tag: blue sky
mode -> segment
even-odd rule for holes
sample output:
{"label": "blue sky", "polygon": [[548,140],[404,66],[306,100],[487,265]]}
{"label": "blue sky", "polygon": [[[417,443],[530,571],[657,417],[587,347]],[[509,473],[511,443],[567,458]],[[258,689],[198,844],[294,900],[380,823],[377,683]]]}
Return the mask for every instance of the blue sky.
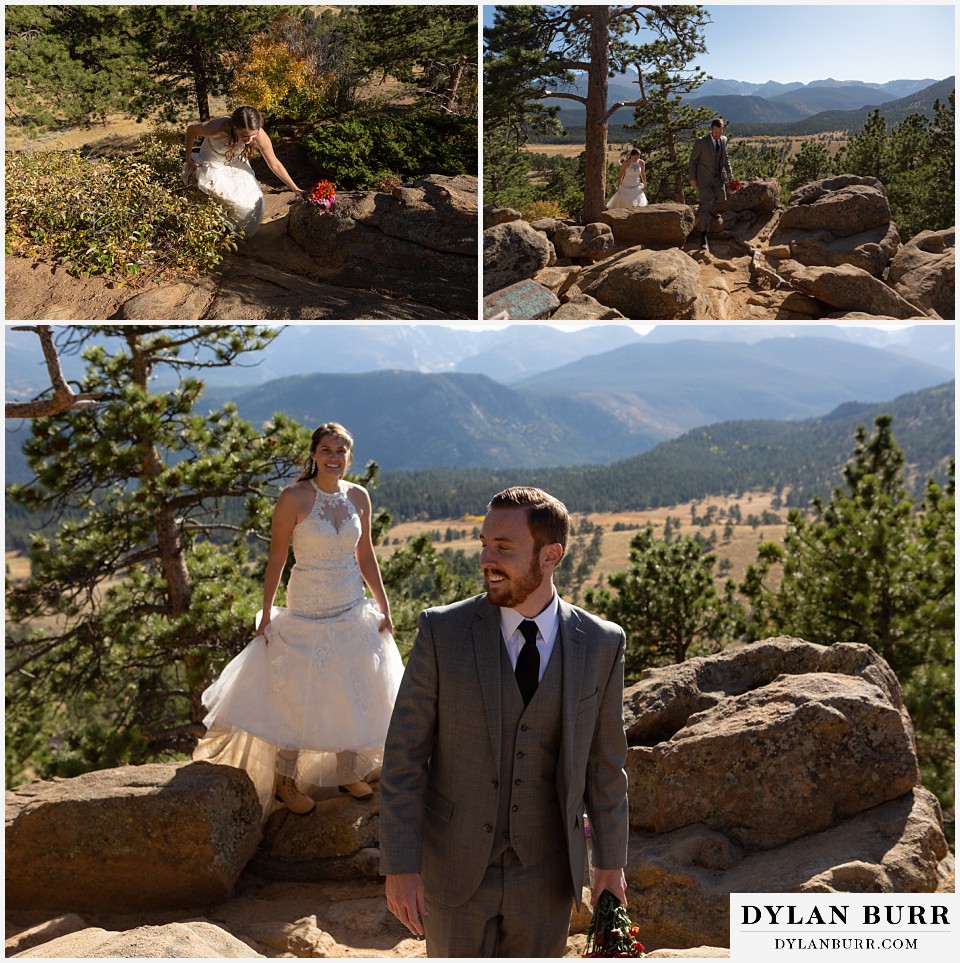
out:
{"label": "blue sky", "polygon": [[[713,77],[759,83],[769,81],[807,83],[828,78],[880,83],[898,79],[943,79],[955,73],[956,24],[954,4],[909,5],[876,3],[839,5],[828,4],[704,4],[711,22],[706,31],[708,54],[699,60],[699,65]],[[491,8],[484,7],[484,25],[491,23]]]}

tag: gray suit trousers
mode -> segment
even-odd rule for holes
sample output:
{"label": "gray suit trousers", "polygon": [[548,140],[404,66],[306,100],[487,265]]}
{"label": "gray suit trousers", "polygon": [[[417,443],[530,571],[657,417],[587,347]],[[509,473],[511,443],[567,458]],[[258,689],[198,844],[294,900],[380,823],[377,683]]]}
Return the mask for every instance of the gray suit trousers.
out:
{"label": "gray suit trousers", "polygon": [[699,203],[696,213],[696,221],[698,229],[703,233],[709,232],[711,216],[711,208],[714,203],[726,200],[726,191],[724,182],[719,176],[706,181],[698,181]]}
{"label": "gray suit trousers", "polygon": [[524,869],[513,850],[507,850],[489,866],[478,889],[465,903],[455,907],[445,906],[427,898],[424,925],[428,957],[531,958],[561,958],[565,953],[573,904],[571,896],[566,847],[529,869]]}

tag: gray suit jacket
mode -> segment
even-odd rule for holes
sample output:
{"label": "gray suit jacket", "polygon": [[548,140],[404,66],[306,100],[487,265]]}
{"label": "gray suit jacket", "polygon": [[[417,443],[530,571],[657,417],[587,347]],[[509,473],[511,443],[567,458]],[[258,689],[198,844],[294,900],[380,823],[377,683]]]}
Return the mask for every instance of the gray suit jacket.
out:
{"label": "gray suit jacket", "polygon": [[[450,606],[426,610],[420,616],[419,631],[400,687],[387,738],[381,778],[380,842],[382,874],[422,872],[426,895],[448,906],[460,905],[475,892],[490,861],[497,813],[501,742],[500,611],[481,595]],[[625,866],[629,826],[624,766],[626,751],[622,704],[625,636],[621,628],[561,601],[558,646],[562,646],[562,737],[557,769],[557,794],[563,815],[573,894],[579,904],[585,862],[584,809],[589,813],[595,865],[607,869]]]}
{"label": "gray suit jacket", "polygon": [[[717,179],[716,167],[717,163],[715,146],[712,136],[708,134],[695,140],[691,153],[688,171],[690,179],[698,182],[699,187],[712,180]],[[726,180],[731,177],[732,173],[727,154],[727,139],[724,135],[719,138],[720,148],[720,159],[721,171],[726,174]]]}

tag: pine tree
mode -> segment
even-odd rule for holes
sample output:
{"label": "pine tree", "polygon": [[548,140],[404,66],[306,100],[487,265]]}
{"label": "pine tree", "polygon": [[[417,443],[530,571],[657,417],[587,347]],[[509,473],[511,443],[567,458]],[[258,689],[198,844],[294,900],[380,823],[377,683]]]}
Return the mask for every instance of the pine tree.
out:
{"label": "pine tree", "polygon": [[605,589],[586,592],[586,607],[621,625],[627,635],[626,672],[634,679],[647,667],[684,662],[692,648],[700,655],[718,650],[722,643],[735,635],[741,612],[733,597],[733,582],[726,583],[722,595],[715,587],[713,572],[717,557],[705,553],[696,540],[687,536],[674,537],[671,541],[656,539],[652,525],[648,526],[631,539],[628,571],[608,575],[608,584],[615,594]]}
{"label": "pine tree", "polygon": [[43,530],[34,535],[30,554],[31,576],[8,592],[7,695],[13,729],[8,732],[8,778],[10,752],[37,755],[32,764],[41,765],[50,739],[64,747],[67,768],[50,770],[63,773],[191,749],[204,714],[199,697],[215,664],[236,653],[250,638],[261,593],[247,551],[250,539],[267,540],[276,485],[289,477],[309,446],[308,432],[280,414],[258,431],[237,416],[235,405],[204,413],[203,386],[192,374],[204,368],[236,365],[276,336],[274,331],[254,326],[165,327],[153,325],[67,327],[57,340],[62,353],[83,350],[88,366],[82,389],[103,397],[101,405],[36,419],[24,448],[36,480],[8,488],[8,499],[37,513]]}
{"label": "pine tree", "polygon": [[134,111],[134,102],[150,81],[143,68],[142,50],[136,39],[133,18],[129,7],[108,5],[95,6],[47,5],[32,6],[18,4],[5,7],[5,69],[7,105],[20,123],[43,125],[64,122],[73,124],[104,120],[109,113]]}
{"label": "pine tree", "polygon": [[[702,7],[655,5],[581,5],[496,7],[494,26],[485,30],[485,127],[544,128],[557,110],[543,107],[543,99],[566,99],[581,104],[585,110],[585,165],[583,222],[596,221],[605,206],[608,122],[615,110],[647,101],[645,85],[647,70],[674,57],[676,62],[686,65],[685,53],[695,48],[703,22]],[[609,76],[636,68],[638,87],[637,100],[607,107]],[[577,72],[586,76],[586,94],[569,92]],[[651,39],[646,45],[636,42],[633,35]]]}

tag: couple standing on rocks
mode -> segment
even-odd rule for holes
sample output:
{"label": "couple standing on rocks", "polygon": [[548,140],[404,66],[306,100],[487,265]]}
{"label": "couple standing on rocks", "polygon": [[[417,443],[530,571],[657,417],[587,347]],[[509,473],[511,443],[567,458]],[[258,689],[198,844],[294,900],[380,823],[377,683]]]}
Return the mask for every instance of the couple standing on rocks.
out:
{"label": "couple standing on rocks", "polygon": [[[711,123],[710,132],[694,141],[688,169],[691,186],[699,191],[699,204],[696,214],[696,220],[700,230],[700,249],[708,253],[707,235],[709,228],[712,204],[726,199],[727,183],[733,178],[727,151],[727,138],[723,135],[724,123],[723,118],[714,118]],[[638,150],[634,149],[621,165],[618,180],[618,189],[607,205],[607,209],[642,207],[648,203],[645,193],[646,181],[645,165]]]}
{"label": "couple standing on rocks", "polygon": [[[330,422],[316,429],[302,475],[282,493],[275,509],[258,634],[204,694],[207,732],[193,758],[245,769],[255,782],[266,815],[276,795],[292,812],[308,813],[315,804],[304,788],[336,785],[359,800],[373,797],[370,781],[380,767],[380,844],[388,907],[415,935],[425,935],[428,956],[563,956],[574,902],[579,906],[586,864],[585,811],[590,811],[594,901],[606,889],[625,904],[628,814],[623,717],[624,632],[617,626],[562,601],[553,586],[553,572],[564,556],[570,521],[564,504],[537,488],[510,488],[493,497],[482,526],[480,563],[487,592],[461,602],[423,612],[406,670],[393,639],[389,608],[370,535],[371,502],[365,489],[344,480],[354,441],[343,426]],[[291,542],[296,559],[287,590],[287,609],[272,606]]]}

